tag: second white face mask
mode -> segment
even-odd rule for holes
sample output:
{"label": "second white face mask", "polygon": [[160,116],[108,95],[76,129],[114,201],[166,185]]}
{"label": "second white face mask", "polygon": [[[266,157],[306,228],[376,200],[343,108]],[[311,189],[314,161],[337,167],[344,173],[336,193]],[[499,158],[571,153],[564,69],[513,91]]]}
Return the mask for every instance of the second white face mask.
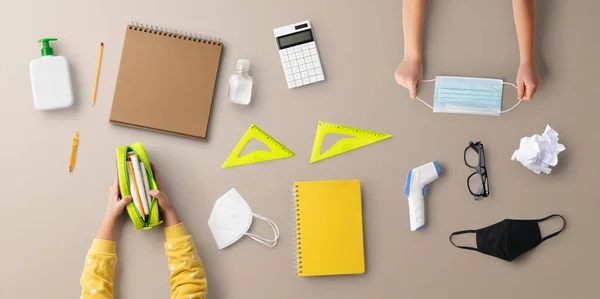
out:
{"label": "second white face mask", "polygon": [[[273,221],[263,216],[253,213],[247,203],[234,187],[216,201],[208,221],[208,224],[219,249],[226,248],[240,239],[245,235],[260,243],[273,248],[277,243],[279,236],[279,229]],[[268,239],[248,232],[252,223],[253,217],[266,221],[271,227],[275,235],[273,239]]]}

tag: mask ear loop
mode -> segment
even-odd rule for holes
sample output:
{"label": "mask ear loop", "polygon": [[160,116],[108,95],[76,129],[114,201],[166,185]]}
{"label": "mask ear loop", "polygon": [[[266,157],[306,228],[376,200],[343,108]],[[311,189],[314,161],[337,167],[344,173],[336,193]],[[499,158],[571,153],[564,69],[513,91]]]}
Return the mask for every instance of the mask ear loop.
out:
{"label": "mask ear loop", "polygon": [[[500,111],[501,114],[508,112],[509,112],[515,108],[520,104],[521,104],[522,100],[519,99],[517,103],[515,105],[508,109],[503,111]],[[503,82],[503,85],[510,85],[514,87],[514,88],[518,90],[518,88],[515,84],[508,82]]]}
{"label": "mask ear loop", "polygon": [[[417,95],[415,98],[431,109],[433,110],[434,108],[426,102],[418,97]],[[421,83],[430,83],[435,81],[435,79],[432,79],[428,80],[422,80]]]}
{"label": "mask ear loop", "polygon": [[[518,102],[512,107],[506,110],[502,111],[499,112],[502,114],[508,112],[509,112],[517,107],[522,101],[523,100],[518,100]],[[429,104],[417,96],[415,98],[428,107],[433,110],[435,109]],[[518,90],[518,88],[515,84],[508,82],[503,82],[503,85],[510,85],[514,87]],[[435,81],[435,79],[430,79],[428,80],[423,80],[420,82],[425,83],[430,83]]]}
{"label": "mask ear loop", "polygon": [[538,223],[549,219],[555,217],[559,217],[562,219],[563,223],[563,224],[560,230],[549,235],[543,238],[541,242],[543,242],[549,239],[554,237],[563,231],[566,225],[566,221],[564,217],[558,214],[554,214],[547,217],[540,219],[537,220]]}
{"label": "mask ear loop", "polygon": [[260,214],[251,213],[252,216],[262,220],[266,222],[270,225],[273,230],[275,235],[274,239],[267,239],[265,238],[252,233],[245,233],[245,235],[260,243],[272,248],[272,247],[276,246],[279,236],[280,235],[279,230],[277,226],[273,221],[266,217],[259,215]]}

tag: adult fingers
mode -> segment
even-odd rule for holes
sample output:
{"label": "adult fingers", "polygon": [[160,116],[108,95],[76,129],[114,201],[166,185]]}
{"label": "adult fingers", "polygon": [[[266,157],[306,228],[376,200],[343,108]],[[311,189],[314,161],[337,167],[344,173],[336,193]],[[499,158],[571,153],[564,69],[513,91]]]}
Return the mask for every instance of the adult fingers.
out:
{"label": "adult fingers", "polygon": [[407,87],[409,90],[410,97],[414,99],[417,95],[417,91],[418,81],[409,81],[408,83],[408,87]]}
{"label": "adult fingers", "polygon": [[518,99],[521,100],[522,100],[525,95],[525,86],[524,82],[517,82],[518,94]]}
{"label": "adult fingers", "polygon": [[533,98],[533,94],[534,94],[538,87],[535,83],[528,83],[526,87],[526,95],[524,99],[528,99],[528,100]]}
{"label": "adult fingers", "polygon": [[398,84],[404,86],[404,81],[402,76],[399,72],[395,72],[394,74],[395,80],[397,83]]}

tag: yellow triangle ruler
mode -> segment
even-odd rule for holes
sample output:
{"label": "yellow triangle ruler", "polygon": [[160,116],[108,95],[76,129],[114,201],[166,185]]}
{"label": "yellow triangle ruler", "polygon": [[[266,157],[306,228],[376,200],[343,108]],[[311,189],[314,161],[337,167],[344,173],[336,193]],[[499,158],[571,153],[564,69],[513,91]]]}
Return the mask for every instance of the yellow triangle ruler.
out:
{"label": "yellow triangle ruler", "polygon": [[[253,124],[252,124],[241,139],[221,167],[225,168],[273,160],[291,157],[295,155],[295,154],[273,138]],[[260,141],[268,147],[271,151],[261,150],[253,151],[241,157],[239,156],[245,147],[252,138],[254,138]]]}
{"label": "yellow triangle ruler", "polygon": [[[349,151],[359,148],[387,139],[393,135],[376,132],[340,125],[319,121],[312,151],[310,163],[314,163]],[[321,148],[324,137],[328,133],[347,135],[352,137],[341,139],[339,140],[321,155]]]}

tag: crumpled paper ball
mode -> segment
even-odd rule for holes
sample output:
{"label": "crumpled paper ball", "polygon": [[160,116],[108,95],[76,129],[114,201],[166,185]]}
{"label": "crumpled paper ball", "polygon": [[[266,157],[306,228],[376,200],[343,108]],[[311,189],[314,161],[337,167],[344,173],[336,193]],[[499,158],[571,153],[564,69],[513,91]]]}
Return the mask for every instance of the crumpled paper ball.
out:
{"label": "crumpled paper ball", "polygon": [[525,137],[521,139],[519,148],[514,153],[511,159],[518,161],[524,166],[537,174],[543,173],[550,174],[552,170],[550,167],[555,167],[558,163],[558,154],[567,148],[562,144],[558,143],[559,138],[558,137],[559,134],[548,125],[542,135],[537,134],[530,137]]}

